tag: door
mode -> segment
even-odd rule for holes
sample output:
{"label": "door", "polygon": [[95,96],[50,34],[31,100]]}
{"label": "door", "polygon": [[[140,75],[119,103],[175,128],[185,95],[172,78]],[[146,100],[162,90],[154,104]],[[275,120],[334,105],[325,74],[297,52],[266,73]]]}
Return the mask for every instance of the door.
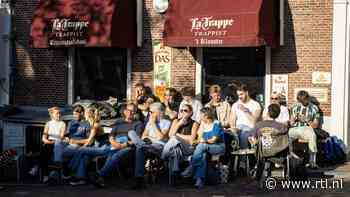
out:
{"label": "door", "polygon": [[208,89],[211,85],[216,84],[220,85],[223,90],[224,97],[231,103],[235,102],[237,99],[235,88],[234,86],[239,83],[244,83],[248,85],[250,96],[259,102],[263,105],[265,92],[265,47],[246,47],[244,48],[203,48],[203,64],[205,84],[205,91],[204,102],[209,101],[208,93]]}

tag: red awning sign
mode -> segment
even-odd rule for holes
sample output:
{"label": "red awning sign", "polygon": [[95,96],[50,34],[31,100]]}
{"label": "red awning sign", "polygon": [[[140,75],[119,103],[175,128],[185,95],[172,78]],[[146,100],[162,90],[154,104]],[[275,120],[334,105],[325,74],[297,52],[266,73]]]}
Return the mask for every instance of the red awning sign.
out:
{"label": "red awning sign", "polygon": [[121,0],[78,0],[41,0],[34,12],[31,29],[31,45],[36,48],[61,47],[77,46],[88,47],[105,47],[110,46],[131,48],[136,45],[136,0],[125,1]]}
{"label": "red awning sign", "polygon": [[270,45],[274,45],[276,32],[275,31],[276,18],[277,14],[275,10],[276,5],[274,0],[214,0],[216,1],[208,0],[188,0],[184,1],[176,0],[172,0],[166,14],[166,18],[164,34],[165,45],[176,47],[184,47],[188,46],[195,47],[209,47],[213,46],[218,47],[222,46],[235,47],[253,46]]}

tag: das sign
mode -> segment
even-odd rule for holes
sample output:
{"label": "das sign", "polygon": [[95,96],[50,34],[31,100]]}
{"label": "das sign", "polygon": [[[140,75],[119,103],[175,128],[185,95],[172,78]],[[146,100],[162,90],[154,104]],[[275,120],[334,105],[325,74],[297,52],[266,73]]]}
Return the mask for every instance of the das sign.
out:
{"label": "das sign", "polygon": [[172,48],[165,46],[160,42],[158,41],[153,44],[153,51],[154,73],[154,89],[155,95],[159,97],[162,102],[164,98],[165,89],[171,85],[171,75],[172,53]]}

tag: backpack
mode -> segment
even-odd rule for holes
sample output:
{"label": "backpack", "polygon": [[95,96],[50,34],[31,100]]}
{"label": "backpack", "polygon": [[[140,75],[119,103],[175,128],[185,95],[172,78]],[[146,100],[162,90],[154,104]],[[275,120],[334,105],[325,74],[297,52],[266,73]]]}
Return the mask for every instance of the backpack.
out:
{"label": "backpack", "polygon": [[326,143],[324,148],[325,156],[326,160],[331,163],[334,164],[342,163],[346,161],[346,149],[344,144],[340,138],[339,140],[336,136],[332,136],[326,139]]}
{"label": "backpack", "polygon": [[289,157],[288,155],[289,163],[289,176],[291,180],[301,180],[305,179],[307,175],[306,170],[306,169],[303,163],[303,159],[294,157],[295,156],[290,155]]}

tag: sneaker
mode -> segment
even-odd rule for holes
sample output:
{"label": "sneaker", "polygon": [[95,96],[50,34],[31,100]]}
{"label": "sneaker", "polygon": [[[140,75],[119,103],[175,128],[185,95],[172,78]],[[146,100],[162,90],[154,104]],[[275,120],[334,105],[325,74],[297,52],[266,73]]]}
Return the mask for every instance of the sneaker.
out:
{"label": "sneaker", "polygon": [[311,169],[318,169],[319,167],[317,164],[313,163],[308,163],[304,166]]}
{"label": "sneaker", "polygon": [[86,181],[82,179],[75,179],[77,180],[73,180],[69,182],[71,184],[69,185],[75,186],[82,185],[86,184]]}
{"label": "sneaker", "polygon": [[203,178],[197,178],[196,180],[195,187],[199,189],[203,188],[204,187],[204,183],[202,179]]}
{"label": "sneaker", "polygon": [[49,176],[44,176],[42,181],[44,184],[48,183],[49,179]]}
{"label": "sneaker", "polygon": [[71,179],[73,177],[71,175],[67,174],[68,175],[62,174],[62,179],[67,180]]}
{"label": "sneaker", "polygon": [[35,166],[31,168],[31,170],[27,173],[30,174],[32,176],[36,176],[38,173],[39,167],[40,166],[36,165]]}
{"label": "sneaker", "polygon": [[193,172],[193,170],[192,165],[189,165],[181,174],[182,177],[187,178],[191,177]]}

